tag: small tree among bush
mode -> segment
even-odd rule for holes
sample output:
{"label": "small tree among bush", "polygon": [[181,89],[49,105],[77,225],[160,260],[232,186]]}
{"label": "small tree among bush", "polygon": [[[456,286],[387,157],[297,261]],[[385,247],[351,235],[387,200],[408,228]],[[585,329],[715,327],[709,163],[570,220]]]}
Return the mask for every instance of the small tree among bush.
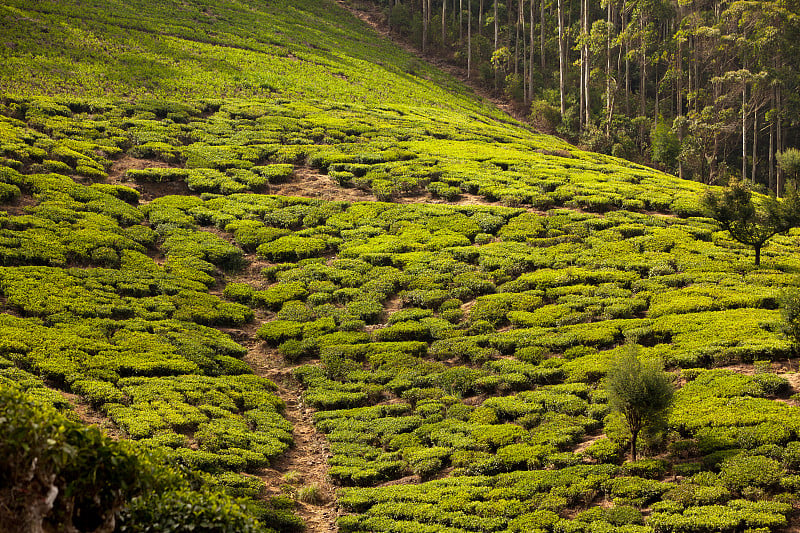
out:
{"label": "small tree among bush", "polygon": [[658,360],[650,359],[642,361],[638,356],[638,351],[630,346],[618,360],[616,360],[607,374],[606,387],[612,407],[623,415],[631,435],[631,449],[632,461],[637,459],[637,439],[641,431],[660,420],[672,404],[674,389],[671,375],[663,370],[662,363]]}
{"label": "small tree among bush", "polygon": [[724,230],[728,231],[732,238],[741,243],[753,247],[755,251],[755,266],[760,265],[762,247],[775,235],[785,233],[800,223],[800,196],[794,189],[782,201],[773,196],[766,197],[760,206],[754,202],[751,191],[744,183],[735,183],[718,194],[709,191],[703,198],[703,204],[710,217],[715,219]]}

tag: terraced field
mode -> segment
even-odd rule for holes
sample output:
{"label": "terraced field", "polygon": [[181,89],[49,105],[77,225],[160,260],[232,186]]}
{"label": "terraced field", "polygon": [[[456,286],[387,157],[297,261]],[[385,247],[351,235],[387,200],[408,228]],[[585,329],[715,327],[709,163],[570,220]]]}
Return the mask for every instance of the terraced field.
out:
{"label": "terraced field", "polygon": [[[777,237],[764,249],[761,269],[753,266],[753,251],[732,241],[701,209],[702,186],[540,135],[475,97],[454,80],[382,39],[337,3],[307,2],[106,3],[103,10],[79,2],[5,2],[0,11],[7,47],[0,73],[0,368],[0,383],[147,449],[160,452],[202,476],[204,487],[249,501],[247,511],[267,530],[362,532],[638,532],[787,531],[796,526],[800,469],[800,419],[796,349],[781,330],[780,295],[800,284],[797,233]],[[626,462],[630,433],[610,405],[603,378],[619,355],[632,350],[644,359],[659,358],[676,379],[676,400],[663,425],[639,439],[644,459]]]}

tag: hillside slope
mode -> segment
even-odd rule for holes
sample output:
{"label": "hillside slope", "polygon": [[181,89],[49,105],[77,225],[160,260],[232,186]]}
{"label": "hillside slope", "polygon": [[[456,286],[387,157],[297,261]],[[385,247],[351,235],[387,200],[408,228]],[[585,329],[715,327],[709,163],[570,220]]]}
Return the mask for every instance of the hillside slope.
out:
{"label": "hillside slope", "polygon": [[[452,79],[392,45],[332,1],[104,3],[102,9],[83,2],[6,2],[0,8],[4,39],[0,115],[0,379],[146,447],[170,451],[220,490],[265,503],[252,512],[273,530],[296,530],[291,505],[311,530],[392,531],[701,531],[747,527],[779,531],[795,519],[800,440],[794,348],[780,332],[779,295],[799,283],[796,234],[777,238],[764,250],[763,269],[752,268],[752,252],[729,239],[698,209],[702,186],[607,156],[583,152],[553,137],[537,134],[476,98]],[[632,346],[644,357],[659,357],[683,384],[667,421],[645,439],[643,451],[659,458],[623,462],[628,436],[610,407],[602,378],[618,355]]]}

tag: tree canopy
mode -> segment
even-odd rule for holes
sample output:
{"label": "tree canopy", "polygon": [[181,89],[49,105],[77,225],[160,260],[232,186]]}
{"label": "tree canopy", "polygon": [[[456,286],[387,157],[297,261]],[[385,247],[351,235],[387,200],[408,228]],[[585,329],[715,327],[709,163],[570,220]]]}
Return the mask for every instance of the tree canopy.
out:
{"label": "tree canopy", "polygon": [[663,370],[663,363],[657,359],[640,359],[635,348],[629,347],[613,364],[607,375],[606,384],[612,408],[623,415],[631,435],[631,456],[634,461],[637,457],[637,440],[641,431],[658,421],[671,405],[674,392],[671,375]]}
{"label": "tree canopy", "polygon": [[745,183],[737,182],[719,193],[709,190],[703,198],[704,205],[710,217],[714,218],[724,230],[728,231],[732,238],[741,243],[753,247],[755,251],[755,265],[759,267],[761,260],[761,250],[770,238],[778,234],[785,233],[800,224],[800,198],[796,191],[792,191],[782,200],[772,195],[755,200],[749,187]]}

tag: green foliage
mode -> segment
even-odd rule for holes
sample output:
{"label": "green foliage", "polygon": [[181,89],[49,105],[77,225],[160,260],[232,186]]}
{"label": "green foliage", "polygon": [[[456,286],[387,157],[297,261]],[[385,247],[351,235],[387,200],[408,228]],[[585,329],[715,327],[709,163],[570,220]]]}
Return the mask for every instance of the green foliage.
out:
{"label": "green foliage", "polygon": [[800,345],[800,290],[796,289],[788,289],[781,294],[780,306],[781,304],[782,328],[791,341],[796,351]]}
{"label": "green foliage", "polygon": [[664,165],[667,169],[671,170],[675,169],[680,149],[680,141],[676,135],[666,123],[660,121],[653,129],[651,133],[651,146],[653,154],[653,160]]}
{"label": "green foliage", "polygon": [[759,455],[749,456],[737,455],[724,461],[720,471],[720,482],[727,488],[736,493],[742,493],[743,489],[754,488],[768,489],[777,485],[781,477],[782,467],[778,461]]}
{"label": "green foliage", "polygon": [[612,407],[624,416],[632,437],[631,442],[631,456],[636,462],[637,452],[636,448],[638,435],[641,430],[658,423],[666,411],[671,405],[674,392],[671,376],[663,371],[660,361],[646,360],[641,362],[635,349],[631,346],[613,364],[607,376],[606,385]]}
{"label": "green foliage", "polygon": [[[188,529],[207,531],[258,531],[258,525],[248,513],[244,504],[210,488],[201,488],[199,481],[161,463],[162,458],[143,453],[127,443],[115,441],[104,435],[95,427],[83,427],[24,395],[12,386],[0,389],[2,397],[0,419],[3,437],[0,444],[4,458],[3,510],[0,521],[5,530],[25,530],[46,527],[59,529],[76,528],[91,530],[107,527],[118,519],[120,531],[184,531]],[[185,512],[191,502],[193,512]]]}
{"label": "green foliage", "polygon": [[763,200],[763,206],[758,206],[753,200],[751,191],[743,183],[736,183],[718,195],[709,191],[703,198],[704,206],[710,216],[716,220],[737,242],[754,247],[755,253],[755,265],[760,266],[761,250],[767,241],[778,234],[785,233],[800,223],[800,196],[794,191],[781,201],[772,196]]}
{"label": "green foliage", "polygon": [[[77,394],[129,436],[215,478],[215,486],[237,496],[260,498],[261,483],[239,472],[257,473],[291,445],[291,431],[270,381],[256,379],[241,358],[247,351],[224,334],[199,324],[237,328],[258,315],[258,335],[289,362],[305,361],[294,373],[330,447],[329,474],[337,485],[363,487],[341,495],[342,531],[489,531],[586,532],[711,531],[783,527],[788,512],[778,491],[796,491],[798,422],[795,405],[772,401],[789,383],[771,372],[750,377],[715,371],[683,371],[688,383],[677,393],[668,435],[657,422],[640,437],[651,451],[667,435],[672,465],[654,459],[619,464],[627,431],[598,383],[617,366],[623,342],[638,343],[643,358],[682,368],[785,359],[792,345],[778,336],[777,298],[799,267],[793,237],[773,236],[768,271],[742,267],[744,250],[700,214],[702,187],[528,131],[455,86],[450,79],[394,47],[373,40],[360,22],[332,3],[303,0],[239,8],[214,1],[202,5],[108,4],[100,14],[93,5],[49,3],[45,9],[14,0],[0,14],[10,44],[0,116],[0,237],[0,382],[18,384],[43,401],[68,408],[59,391]],[[251,530],[254,516],[275,529],[300,530],[286,497],[246,508],[196,484],[138,500],[123,523],[126,530]],[[584,140],[622,155],[643,148],[650,119],[620,122],[612,116],[613,141],[591,125]],[[317,170],[350,191],[342,197],[402,200],[396,204],[251,194],[321,185]],[[650,135],[655,158],[670,166],[675,152],[675,136],[659,125]],[[536,119],[553,127],[562,120],[548,93],[533,96]],[[421,21],[406,2],[390,9],[392,24],[417,31]],[[255,252],[264,280],[228,283],[250,255]],[[104,97],[27,97],[50,87]],[[404,202],[427,191],[446,202],[462,197],[464,205]],[[473,34],[474,53],[489,58],[488,39]],[[416,474],[426,482],[370,487]],[[673,484],[658,481],[670,472],[687,476]],[[598,497],[616,501],[608,510],[597,507]],[[650,506],[647,526],[635,506]],[[137,189],[111,184],[132,178]],[[687,141],[679,159],[689,169]],[[513,73],[505,90],[521,88]],[[515,6],[499,4],[503,20]]]}
{"label": "green foliage", "polygon": [[782,171],[786,173],[790,178],[795,180],[794,186],[797,187],[797,180],[800,175],[800,150],[793,148],[789,148],[781,152],[776,153],[776,157],[778,164]]}

